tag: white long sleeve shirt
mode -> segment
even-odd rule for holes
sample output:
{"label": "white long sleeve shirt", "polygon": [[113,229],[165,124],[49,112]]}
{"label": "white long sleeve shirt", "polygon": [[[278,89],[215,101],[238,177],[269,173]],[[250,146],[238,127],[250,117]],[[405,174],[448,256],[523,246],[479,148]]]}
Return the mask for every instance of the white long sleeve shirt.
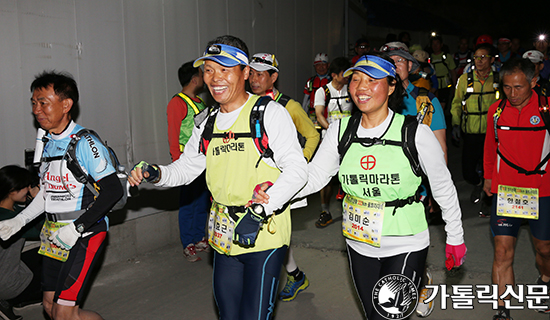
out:
{"label": "white long sleeve shirt", "polygon": [[[418,126],[415,138],[415,144],[418,151],[419,159],[422,169],[427,174],[434,198],[441,207],[443,219],[446,223],[445,230],[447,234],[447,244],[454,245],[459,245],[464,242],[460,208],[457,193],[445,161],[443,152],[438,141],[429,127],[422,124]],[[335,122],[329,126],[327,133],[315,156],[308,166],[309,174],[307,184],[296,197],[303,197],[318,191],[328,183],[331,177],[337,174],[339,169],[338,137],[339,129],[339,122]],[[366,256],[383,258],[413,251],[418,251],[427,247],[430,241],[428,228],[426,230],[417,234],[408,236],[382,236],[380,249],[351,239],[346,239],[348,245],[361,254]],[[374,128],[366,129],[359,125],[357,133],[358,137],[380,137],[387,129],[393,116],[393,111],[390,110],[388,116],[382,124]]]}
{"label": "white long sleeve shirt", "polygon": [[[264,206],[266,213],[270,214],[284,205],[303,187],[307,180],[307,165],[296,135],[296,129],[289,114],[284,107],[275,102],[270,102],[264,114],[264,126],[269,139],[269,146],[273,150],[275,163],[270,158],[262,158],[268,165],[279,168],[281,173],[277,180],[272,182],[275,183],[267,192],[270,197],[269,203]],[[160,165],[161,178],[156,186],[178,186],[190,183],[206,169],[206,156],[198,151],[200,139],[206,122],[205,120],[198,128],[195,126],[182,156],[174,162],[166,166]],[[216,126],[221,130],[226,130],[234,124],[243,108],[244,105],[229,113],[219,112],[216,119]],[[252,197],[253,190],[249,190]]]}

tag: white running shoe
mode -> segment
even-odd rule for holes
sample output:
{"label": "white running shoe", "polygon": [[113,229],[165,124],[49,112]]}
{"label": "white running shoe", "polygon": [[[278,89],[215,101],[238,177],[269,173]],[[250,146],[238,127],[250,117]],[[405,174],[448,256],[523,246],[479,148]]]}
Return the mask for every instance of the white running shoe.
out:
{"label": "white running shoe", "polygon": [[[434,306],[434,298],[428,303],[423,302],[428,299],[432,295],[433,289],[428,289],[425,287],[423,287],[420,292],[420,296],[417,308],[416,313],[418,317],[427,317],[433,312]],[[433,284],[433,278],[429,270],[426,270],[426,285],[430,285]]]}

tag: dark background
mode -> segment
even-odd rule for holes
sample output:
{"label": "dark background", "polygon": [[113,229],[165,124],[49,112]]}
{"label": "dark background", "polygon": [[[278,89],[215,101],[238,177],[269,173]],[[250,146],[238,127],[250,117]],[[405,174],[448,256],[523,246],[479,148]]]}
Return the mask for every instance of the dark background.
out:
{"label": "dark background", "polygon": [[521,1],[486,1],[480,0],[476,1],[468,0],[451,1],[443,0],[436,1],[430,0],[388,0],[384,1],[362,0],[363,5],[367,8],[368,25],[389,27],[406,30],[427,31],[425,32],[437,31],[438,33],[469,37],[473,39],[482,34],[489,34],[495,41],[501,37],[513,38],[518,37],[522,42],[523,48],[530,49],[534,38],[542,32],[546,33],[550,32],[550,2],[541,0]]}

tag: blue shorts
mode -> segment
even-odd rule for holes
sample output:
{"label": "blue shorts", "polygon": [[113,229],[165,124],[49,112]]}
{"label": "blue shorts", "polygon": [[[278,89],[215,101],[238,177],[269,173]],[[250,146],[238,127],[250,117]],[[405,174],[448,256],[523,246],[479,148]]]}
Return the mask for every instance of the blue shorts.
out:
{"label": "blue shorts", "polygon": [[220,319],[229,320],[272,319],[275,302],[277,296],[280,272],[287,250],[287,245],[283,247],[264,251],[231,256],[224,255],[214,252],[214,259],[213,282],[214,295],[220,314]]}
{"label": "blue shorts", "polygon": [[490,226],[493,236],[501,235],[517,237],[519,229],[522,223],[527,220],[529,224],[532,236],[539,240],[550,240],[550,197],[539,197],[539,217],[537,220],[531,219],[515,218],[499,216],[496,215],[496,204],[497,198],[496,194],[493,198],[493,202],[491,210]]}

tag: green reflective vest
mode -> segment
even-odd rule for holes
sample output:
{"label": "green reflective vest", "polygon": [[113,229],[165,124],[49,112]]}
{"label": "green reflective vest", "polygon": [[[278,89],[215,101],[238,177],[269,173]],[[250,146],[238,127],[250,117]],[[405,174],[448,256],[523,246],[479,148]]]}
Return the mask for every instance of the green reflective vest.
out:
{"label": "green reflective vest", "polygon": [[[415,175],[408,159],[400,146],[378,144],[366,147],[359,143],[352,143],[345,155],[340,166],[338,177],[345,192],[354,196],[365,199],[387,202],[399,199],[405,199],[414,195],[422,181],[421,177]],[[385,206],[382,232],[382,236],[399,236],[414,235],[427,229],[427,222],[425,216],[423,203],[419,202],[414,202],[399,208],[394,211],[394,207]],[[388,129],[379,139],[402,141],[401,132],[405,116],[395,113]],[[340,139],[348,123],[350,118],[343,118],[340,124]]]}

